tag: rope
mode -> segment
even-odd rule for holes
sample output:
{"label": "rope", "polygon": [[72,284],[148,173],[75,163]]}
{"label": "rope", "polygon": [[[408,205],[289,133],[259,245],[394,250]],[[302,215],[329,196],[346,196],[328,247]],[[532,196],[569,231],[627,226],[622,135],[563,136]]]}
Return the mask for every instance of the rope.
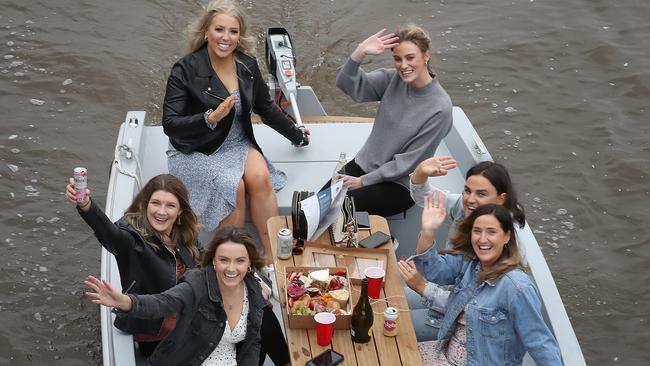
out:
{"label": "rope", "polygon": [[[121,144],[116,146],[114,159],[113,163],[119,173],[126,175],[135,179],[138,190],[141,190],[142,184],[139,173],[143,172],[142,171],[140,163],[134,150],[130,145],[125,144]],[[133,158],[136,163],[136,171],[132,172],[128,171],[121,167],[120,160],[120,154],[123,150],[125,153],[125,158],[129,159]]]}

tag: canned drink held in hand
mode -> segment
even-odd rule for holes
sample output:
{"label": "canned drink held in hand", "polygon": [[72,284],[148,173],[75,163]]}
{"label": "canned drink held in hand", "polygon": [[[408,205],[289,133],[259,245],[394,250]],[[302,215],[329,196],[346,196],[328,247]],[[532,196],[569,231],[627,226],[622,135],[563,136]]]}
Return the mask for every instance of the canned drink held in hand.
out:
{"label": "canned drink held in hand", "polygon": [[383,316],[384,320],[383,334],[386,336],[396,336],[398,332],[397,328],[398,324],[398,310],[394,307],[387,307],[384,312]]}
{"label": "canned drink held in hand", "polygon": [[293,236],[291,231],[287,228],[283,228],[278,231],[277,238],[277,247],[276,254],[278,258],[283,259],[287,259],[291,258],[293,246]]}
{"label": "canned drink held in hand", "polygon": [[76,201],[79,203],[83,203],[86,197],[87,181],[87,169],[83,167],[78,167],[73,170],[74,185],[76,192]]}

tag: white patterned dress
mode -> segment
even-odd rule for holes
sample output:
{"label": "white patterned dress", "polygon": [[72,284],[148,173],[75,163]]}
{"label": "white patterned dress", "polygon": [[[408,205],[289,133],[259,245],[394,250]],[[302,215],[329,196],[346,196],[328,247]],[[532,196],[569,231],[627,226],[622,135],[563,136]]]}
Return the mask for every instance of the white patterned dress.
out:
{"label": "white patterned dress", "polygon": [[236,353],[236,344],[244,340],[246,335],[247,327],[247,321],[249,310],[249,305],[246,285],[244,283],[244,297],[242,311],[241,315],[235,327],[231,330],[227,320],[222,337],[218,345],[202,364],[204,366],[237,366]]}
{"label": "white patterned dress", "polygon": [[[221,221],[231,213],[236,206],[236,194],[239,183],[243,175],[245,163],[251,143],[244,131],[240,121],[241,115],[241,101],[239,91],[235,91],[235,115],[232,126],[225,140],[217,150],[209,156],[199,152],[185,154],[177,151],[170,143],[167,150],[168,164],[168,169],[170,173],[180,178],[186,186],[190,194],[190,203],[193,210],[197,215],[203,231],[213,231]],[[278,191],[284,187],[287,179],[285,173],[274,168],[270,161],[265,158],[274,190]]]}

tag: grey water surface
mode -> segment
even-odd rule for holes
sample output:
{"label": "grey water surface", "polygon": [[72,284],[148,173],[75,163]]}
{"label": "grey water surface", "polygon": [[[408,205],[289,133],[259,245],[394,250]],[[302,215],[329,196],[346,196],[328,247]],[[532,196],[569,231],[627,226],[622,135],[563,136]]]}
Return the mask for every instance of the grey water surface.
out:
{"label": "grey water surface", "polygon": [[[242,1],[251,16],[253,32],[258,36],[261,63],[265,28],[282,25],[291,32],[298,59],[298,80],[313,86],[329,114],[373,116],[376,104],[356,105],[334,87],[335,71],[359,41],[381,28],[393,29],[409,21],[421,24],[433,37],[438,76],[455,103],[465,110],[495,158],[508,166],[561,294],[589,365],[649,365],[650,236],[647,223],[649,211],[650,129],[647,116],[650,105],[650,2],[639,0],[510,0],[472,1],[304,0]],[[0,347],[0,365],[92,365],[102,363],[98,308],[82,299],[82,278],[99,272],[99,245],[62,194],[74,166],[87,166],[93,197],[103,203],[118,128],[128,110],[147,110],[149,121],[159,122],[167,74],[174,61],[183,55],[183,30],[204,1],[1,0],[0,8]],[[392,66],[389,54],[371,59],[366,68]]]}

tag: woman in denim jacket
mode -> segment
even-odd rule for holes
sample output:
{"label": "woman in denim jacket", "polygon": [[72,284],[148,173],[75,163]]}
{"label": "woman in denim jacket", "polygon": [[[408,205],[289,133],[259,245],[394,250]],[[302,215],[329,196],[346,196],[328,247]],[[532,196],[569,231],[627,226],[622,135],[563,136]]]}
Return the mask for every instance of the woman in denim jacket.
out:
{"label": "woman in denim jacket", "polygon": [[[497,204],[502,205],[510,211],[518,224],[515,228],[515,233],[525,225],[525,216],[523,208],[518,202],[516,193],[508,172],[503,165],[490,161],[485,161],[477,164],[468,170],[462,194],[445,194],[446,223],[450,228],[449,236],[453,236],[456,226],[475,208],[485,204]],[[400,261],[398,268],[402,277],[407,285],[405,289],[418,341],[427,341],[436,339],[444,313],[451,286],[441,286],[425,280],[417,271],[414,265],[404,261]],[[410,188],[412,199],[422,207],[424,198],[428,193],[441,190],[427,182],[427,178],[446,175],[447,171],[456,167],[456,161],[450,156],[437,156],[425,160],[418,165],[410,177]],[[434,241],[434,234],[423,231],[420,238],[426,242]]]}
{"label": "woman in denim jacket", "polygon": [[112,307],[134,318],[156,318],[172,313],[178,313],[178,321],[175,329],[160,344],[147,360],[147,365],[182,365],[257,366],[259,357],[260,345],[260,330],[265,303],[259,284],[253,277],[254,270],[262,268],[264,261],[257,252],[254,240],[245,230],[234,227],[225,227],[218,230],[203,256],[202,268],[188,271],[178,285],[160,294],[152,295],[126,295],[112,288],[110,284],[90,276],[84,283],[94,291],[85,294],[94,303]]}
{"label": "woman in denim jacket", "polygon": [[[422,351],[428,365],[521,365],[525,352],[529,353],[538,365],[562,365],[559,348],[555,339],[542,318],[540,301],[536,288],[523,269],[514,233],[514,226],[511,212],[501,205],[487,204],[474,209],[460,225],[451,241],[452,247],[440,250],[440,255],[433,247],[433,242],[418,241],[414,262],[417,268],[428,280],[441,285],[454,284],[439,333],[440,340]],[[436,231],[445,219],[444,195],[440,191],[435,198],[431,192],[425,197],[422,224],[423,230]]]}

